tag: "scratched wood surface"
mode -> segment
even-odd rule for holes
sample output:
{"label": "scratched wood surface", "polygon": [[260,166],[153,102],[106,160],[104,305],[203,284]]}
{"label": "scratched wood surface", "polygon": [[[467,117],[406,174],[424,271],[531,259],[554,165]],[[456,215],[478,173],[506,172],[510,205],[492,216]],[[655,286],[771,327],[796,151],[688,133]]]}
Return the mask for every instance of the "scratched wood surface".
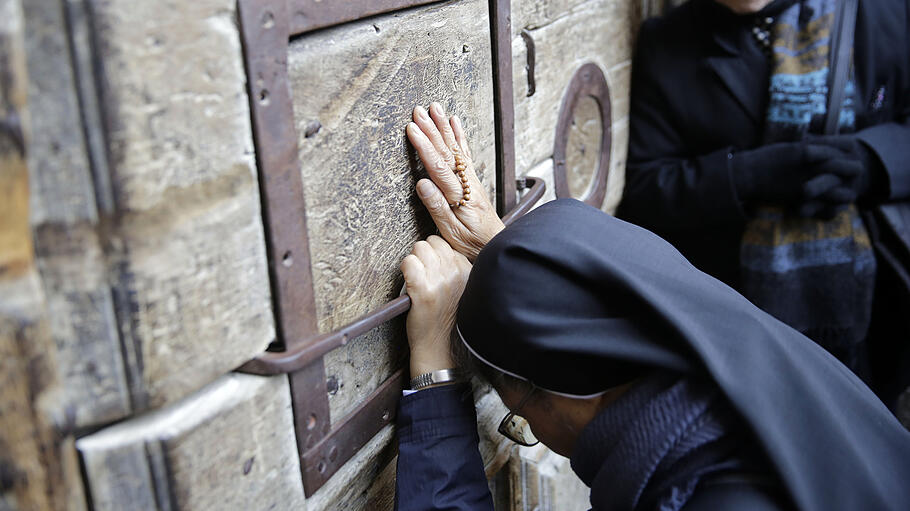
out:
{"label": "scratched wood surface", "polygon": [[[244,71],[236,18],[236,1],[206,0],[192,2],[138,3],[126,0],[39,0],[28,8],[35,31],[29,61],[39,79],[34,86],[47,139],[33,157],[37,185],[33,195],[39,264],[54,314],[53,331],[65,368],[66,390],[80,426],[94,425],[173,401],[205,385],[262,351],[275,338]],[[97,78],[98,96],[85,92],[85,76]],[[75,120],[73,86],[80,90],[81,116]],[[67,43],[59,38],[71,32],[73,62],[67,62]],[[100,131],[106,144],[99,155],[94,144]],[[69,27],[60,16],[65,6]]]}
{"label": "scratched wood surface", "polygon": [[[397,296],[403,284],[398,265],[414,244],[434,231],[414,192],[415,180],[423,175],[407,142],[404,131],[413,106],[437,100],[463,119],[488,193],[492,193],[495,168],[492,103],[492,79],[487,1],[462,0],[433,6],[417,8],[344,25],[295,39],[290,45],[288,61],[295,116],[298,127],[311,256],[320,330],[335,329]],[[404,338],[399,321],[382,328],[330,354],[326,360],[333,422],[339,419],[390,374],[402,354]]]}
{"label": "scratched wood surface", "polygon": [[[611,123],[615,132],[624,129],[628,115],[629,71],[633,44],[640,18],[640,7],[637,2],[622,0],[534,0],[527,2],[513,2],[513,79],[516,119],[516,163],[519,175],[551,158],[559,107],[568,84],[576,69],[586,62],[595,62],[604,73],[611,90],[612,116]],[[603,209],[612,210],[618,202],[624,182],[625,143],[614,134],[611,162],[611,177]],[[534,61],[533,74],[529,63],[531,53]],[[533,95],[529,95],[532,81],[534,85]]]}
{"label": "scratched wood surface", "polygon": [[288,379],[281,376],[268,378],[235,374],[223,377],[193,394],[168,406],[130,419],[78,440],[76,445],[81,455],[94,510],[148,509],[153,510],[244,509],[305,509],[294,435]]}
{"label": "scratched wood surface", "polygon": [[57,367],[44,299],[33,258],[33,244],[29,224],[29,180],[26,155],[30,148],[30,118],[26,103],[27,87],[24,34],[25,26],[21,5],[15,0],[0,0],[0,118],[4,121],[0,139],[0,509],[21,510],[44,509],[84,509],[78,466],[70,430],[71,422],[61,406],[61,385],[56,373]]}
{"label": "scratched wood surface", "polygon": [[[0,493],[20,499],[15,509],[43,508],[49,500],[76,510],[89,499],[92,509],[235,509],[384,510],[393,507],[395,466],[394,426],[382,430],[316,494],[304,502],[286,379],[225,374],[261,350],[274,338],[258,190],[234,0],[146,3],[123,0],[28,0],[26,45],[29,70],[41,78],[29,85],[43,136],[28,160],[35,187],[15,196],[31,200],[36,259],[29,280],[0,283],[0,362],[50,372],[37,388],[20,372],[3,370],[0,401],[5,416],[34,429],[1,428],[0,460],[37,474]],[[397,265],[415,241],[432,229],[412,191],[420,172],[403,132],[412,106],[438,100],[463,118],[490,194],[495,170],[488,1],[460,0],[379,16],[294,38],[288,56],[308,214],[320,329],[332,330],[397,295],[402,284]],[[552,139],[562,93],[576,66],[591,59],[605,69],[613,94],[613,166],[624,165],[630,41],[637,23],[632,0],[533,0],[512,5],[519,172],[552,176]],[[481,385],[476,391],[482,459],[502,510],[534,502],[541,509],[586,509],[587,499],[562,459],[545,450],[519,451],[494,430],[505,409],[496,395]],[[405,342],[400,320],[374,330],[326,358],[332,419],[338,421],[400,364]],[[536,44],[535,94],[528,98],[524,28]],[[77,447],[89,495],[82,496],[78,482]],[[9,312],[6,289],[19,298],[16,315]],[[66,432],[70,424],[81,428],[77,446]],[[21,310],[39,311],[45,303],[50,314],[27,316]],[[22,261],[22,244],[8,244],[20,252],[7,261]],[[0,216],[0,241],[7,231]]]}

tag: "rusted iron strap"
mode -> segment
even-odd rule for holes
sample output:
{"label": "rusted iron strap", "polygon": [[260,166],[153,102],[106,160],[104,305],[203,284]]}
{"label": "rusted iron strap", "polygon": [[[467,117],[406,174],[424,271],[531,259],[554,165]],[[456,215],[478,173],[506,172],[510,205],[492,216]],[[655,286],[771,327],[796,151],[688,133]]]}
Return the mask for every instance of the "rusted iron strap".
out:
{"label": "rusted iron strap", "polygon": [[[240,372],[261,375],[274,375],[294,372],[306,367],[327,353],[345,344],[349,341],[406,312],[410,307],[410,299],[406,294],[391,301],[338,330],[317,336],[310,340],[297,344],[292,349],[281,352],[266,352],[247,362],[237,369]],[[507,226],[513,221],[526,213],[538,202],[545,192],[545,182],[538,178],[523,178],[525,186],[530,185],[530,189],[515,208],[502,219]]]}
{"label": "rusted iron strap", "polygon": [[490,0],[490,17],[492,38],[494,94],[494,108],[495,136],[497,148],[497,210],[500,215],[512,210],[516,202],[515,172],[514,110],[511,38],[511,21],[510,16],[511,0]]}
{"label": "rusted iron strap", "polygon": [[315,446],[331,432],[331,421],[326,380],[325,364],[323,358],[318,358],[304,368],[289,375],[289,380],[298,452],[301,457],[306,450]]}
{"label": "rusted iron strap", "polygon": [[291,16],[290,23],[290,35],[294,36],[320,28],[324,28],[375,15],[436,2],[440,0],[360,0],[356,1],[294,0],[288,0],[287,4]]}
{"label": "rusted iron strap", "polygon": [[396,372],[339,423],[318,443],[306,449],[301,458],[305,494],[308,498],[317,490],[364,445],[385,426],[393,421],[396,414],[398,401],[405,383],[405,375],[403,369]]}
{"label": "rusted iron strap", "polygon": [[517,189],[531,189],[524,195],[516,206],[502,218],[504,224],[508,226],[515,220],[530,211],[544,195],[546,186],[543,179],[530,177],[519,178]]}
{"label": "rusted iron strap", "polygon": [[266,352],[241,366],[238,371],[251,374],[266,375],[273,375],[294,372],[321,358],[325,354],[345,344],[351,339],[363,334],[380,325],[406,312],[410,307],[410,298],[406,295],[402,295],[340,329],[318,336],[309,341],[305,342],[298,348],[282,352]]}
{"label": "rusted iron strap", "polygon": [[302,179],[297,153],[297,136],[286,66],[288,41],[287,15],[284,0],[243,0],[238,3],[241,30],[244,46],[247,80],[259,179],[275,314],[278,337],[288,349],[306,344],[302,342],[317,333],[316,310],[313,289]]}
{"label": "rusted iron strap", "polygon": [[[305,341],[318,334],[301,171],[297,153],[297,136],[286,65],[289,32],[286,0],[239,0],[238,6],[257,163],[277,337],[287,350],[306,347]],[[321,359],[289,375],[298,448],[301,453],[304,446],[317,444],[330,430],[330,414],[324,367]]]}

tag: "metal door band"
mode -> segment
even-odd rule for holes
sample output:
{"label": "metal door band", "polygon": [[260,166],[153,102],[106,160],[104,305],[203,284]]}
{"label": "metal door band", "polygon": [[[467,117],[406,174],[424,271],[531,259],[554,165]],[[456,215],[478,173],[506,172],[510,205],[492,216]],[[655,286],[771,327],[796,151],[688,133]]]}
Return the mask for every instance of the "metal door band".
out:
{"label": "metal door band", "polygon": [[[311,496],[372,437],[394,418],[396,405],[406,378],[403,369],[397,371],[345,417],[331,427],[323,356],[381,324],[405,313],[411,305],[408,296],[401,296],[333,332],[319,335],[309,249],[305,202],[287,67],[287,49],[291,38],[315,30],[376,15],[437,2],[426,0],[362,0],[350,2],[323,2],[316,0],[238,0],[238,7],[257,162],[277,336],[285,351],[268,351],[243,364],[237,371],[260,375],[289,374],[296,437],[305,494]],[[494,112],[497,169],[496,176],[496,208],[507,224],[529,211],[545,193],[544,181],[537,178],[515,179],[514,115],[512,73],[510,0],[489,0],[493,60]],[[606,183],[606,164],[602,156],[597,175]],[[603,89],[594,92],[604,109]],[[606,113],[602,120],[609,120],[609,98],[606,94]],[[580,88],[587,94],[590,87],[586,80]],[[518,190],[529,189],[518,202]],[[568,129],[561,119],[559,130]],[[557,133],[557,146],[564,137]],[[608,123],[603,136],[609,137]]]}

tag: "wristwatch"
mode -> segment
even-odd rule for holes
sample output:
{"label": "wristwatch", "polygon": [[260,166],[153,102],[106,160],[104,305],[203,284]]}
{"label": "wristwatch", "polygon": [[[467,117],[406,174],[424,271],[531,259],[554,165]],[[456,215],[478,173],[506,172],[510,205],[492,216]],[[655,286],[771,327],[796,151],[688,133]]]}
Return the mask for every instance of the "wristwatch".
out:
{"label": "wristwatch", "polygon": [[444,369],[422,374],[410,380],[410,384],[411,390],[419,390],[434,385],[459,381],[463,379],[463,375],[461,371],[457,369]]}

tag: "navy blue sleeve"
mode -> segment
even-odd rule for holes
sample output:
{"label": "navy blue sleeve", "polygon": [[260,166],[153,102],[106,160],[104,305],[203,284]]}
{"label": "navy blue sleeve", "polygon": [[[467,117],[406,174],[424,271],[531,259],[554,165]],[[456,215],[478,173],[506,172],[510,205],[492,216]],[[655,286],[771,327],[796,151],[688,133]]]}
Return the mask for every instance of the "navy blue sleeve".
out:
{"label": "navy blue sleeve", "polygon": [[[886,170],[890,189],[888,200],[900,200],[910,198],[910,67],[907,63],[910,56],[910,36],[906,35],[910,27],[910,2],[904,1],[903,9],[905,21],[903,33],[905,50],[901,52],[902,57],[898,59],[900,66],[896,73],[900,76],[898,83],[899,90],[890,92],[891,97],[897,99],[893,121],[865,129],[857,133],[858,138],[867,144],[878,156]],[[890,38],[886,38],[888,46],[896,43]],[[884,11],[889,16],[893,16],[892,9]]]}
{"label": "navy blue sleeve", "polygon": [[424,511],[435,510],[458,511],[493,511],[493,504],[478,447],[479,440],[472,392],[469,384],[457,384],[426,389],[403,397],[400,402],[398,416],[399,452],[397,468],[395,511]]}
{"label": "navy blue sleeve", "polygon": [[889,191],[888,200],[900,200],[910,197],[910,111],[905,116],[903,123],[897,122],[886,123],[869,128],[857,133],[857,137],[868,145],[879,158],[883,165],[888,177]]}

